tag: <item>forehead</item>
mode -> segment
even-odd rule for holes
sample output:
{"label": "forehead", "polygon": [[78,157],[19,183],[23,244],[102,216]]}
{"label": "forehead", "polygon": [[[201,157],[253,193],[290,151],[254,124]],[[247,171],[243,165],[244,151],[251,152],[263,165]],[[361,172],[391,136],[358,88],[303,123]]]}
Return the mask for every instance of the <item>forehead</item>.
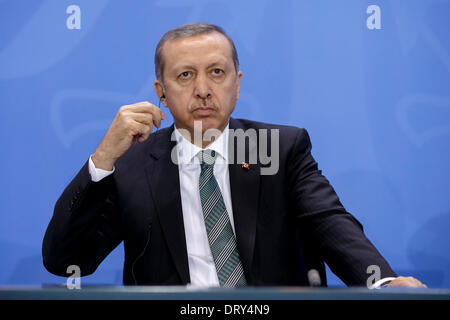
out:
{"label": "forehead", "polygon": [[165,67],[170,68],[181,64],[188,63],[195,64],[208,63],[214,60],[221,60],[225,63],[229,62],[233,63],[231,45],[225,36],[217,32],[211,32],[213,33],[203,34],[171,40],[165,43],[162,49],[162,53]]}

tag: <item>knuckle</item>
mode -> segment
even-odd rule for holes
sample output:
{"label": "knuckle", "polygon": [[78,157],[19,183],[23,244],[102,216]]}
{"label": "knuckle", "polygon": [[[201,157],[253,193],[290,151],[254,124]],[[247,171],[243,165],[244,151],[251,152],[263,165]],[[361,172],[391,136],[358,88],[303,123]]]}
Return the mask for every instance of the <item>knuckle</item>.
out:
{"label": "knuckle", "polygon": [[121,107],[118,112],[118,116],[121,118],[125,117],[127,113],[127,110],[123,107]]}
{"label": "knuckle", "polygon": [[139,120],[146,125],[150,124],[152,120],[151,118],[146,115],[145,115]]}
{"label": "knuckle", "polygon": [[128,118],[126,119],[124,119],[124,123],[126,128],[130,129],[134,127],[133,124],[132,120]]}
{"label": "knuckle", "polygon": [[143,130],[141,130],[138,128],[133,128],[132,131],[133,135],[140,135],[142,131]]}

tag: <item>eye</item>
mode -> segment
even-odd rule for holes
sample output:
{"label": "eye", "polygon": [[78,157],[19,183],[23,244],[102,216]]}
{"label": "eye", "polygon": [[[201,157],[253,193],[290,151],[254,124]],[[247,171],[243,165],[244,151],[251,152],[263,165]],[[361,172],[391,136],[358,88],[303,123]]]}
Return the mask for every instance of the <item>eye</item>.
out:
{"label": "eye", "polygon": [[215,75],[218,76],[223,74],[223,70],[218,68],[214,68],[212,72],[214,76]]}
{"label": "eye", "polygon": [[183,72],[179,75],[179,78],[183,79],[187,79],[191,76],[191,72],[187,71]]}

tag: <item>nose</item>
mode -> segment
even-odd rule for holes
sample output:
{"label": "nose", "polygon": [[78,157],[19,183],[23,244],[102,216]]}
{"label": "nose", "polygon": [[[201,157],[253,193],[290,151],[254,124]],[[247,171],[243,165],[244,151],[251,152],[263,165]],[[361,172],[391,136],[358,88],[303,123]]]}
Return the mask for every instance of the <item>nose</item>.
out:
{"label": "nose", "polygon": [[204,100],[210,98],[211,96],[211,90],[209,85],[207,76],[205,75],[199,74],[196,79],[195,86],[195,90],[194,94],[199,98]]}

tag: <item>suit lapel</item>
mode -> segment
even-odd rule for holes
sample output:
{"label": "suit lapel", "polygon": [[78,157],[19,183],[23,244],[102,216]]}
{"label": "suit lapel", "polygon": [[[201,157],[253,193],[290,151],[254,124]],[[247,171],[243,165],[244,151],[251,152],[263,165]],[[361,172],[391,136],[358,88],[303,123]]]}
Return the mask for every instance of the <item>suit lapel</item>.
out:
{"label": "suit lapel", "polygon": [[[260,178],[260,169],[259,164],[251,164],[249,169],[243,168],[242,163],[237,163],[234,158],[232,164],[229,164],[230,185],[234,223],[236,234],[237,244],[242,263],[247,277],[251,274],[251,268],[253,259],[256,234],[256,223],[258,210]],[[246,155],[248,155],[248,151],[255,151],[258,141],[250,140],[246,147]],[[230,129],[245,129],[240,127],[237,120],[230,119]],[[230,139],[229,148],[233,148],[235,156],[237,146],[231,140],[232,136],[230,134]]]}
{"label": "suit lapel", "polygon": [[173,125],[171,128],[158,132],[155,136],[156,141],[152,145],[150,153],[151,160],[147,166],[146,171],[160,223],[176,268],[183,283],[190,283],[188,260],[180,192],[180,187],[178,167],[171,159],[171,151],[175,146],[175,142],[170,140],[173,129]]}

